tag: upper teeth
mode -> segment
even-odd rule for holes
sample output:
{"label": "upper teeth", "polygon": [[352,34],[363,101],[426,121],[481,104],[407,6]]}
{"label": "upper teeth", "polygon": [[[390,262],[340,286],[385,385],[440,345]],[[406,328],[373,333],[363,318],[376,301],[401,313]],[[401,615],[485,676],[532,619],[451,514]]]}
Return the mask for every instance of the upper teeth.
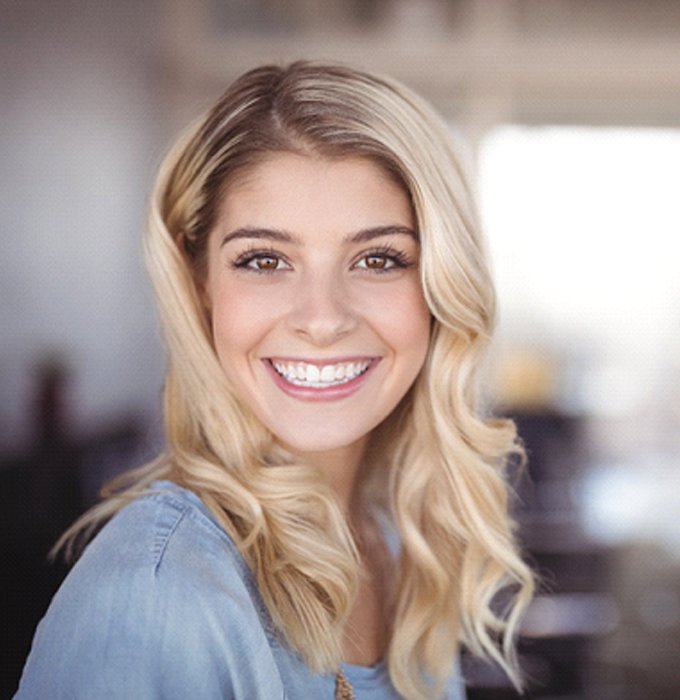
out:
{"label": "upper teeth", "polygon": [[303,362],[286,362],[271,360],[272,364],[276,371],[289,382],[298,386],[325,387],[344,383],[350,381],[366,371],[370,364],[370,360],[331,364],[320,366]]}

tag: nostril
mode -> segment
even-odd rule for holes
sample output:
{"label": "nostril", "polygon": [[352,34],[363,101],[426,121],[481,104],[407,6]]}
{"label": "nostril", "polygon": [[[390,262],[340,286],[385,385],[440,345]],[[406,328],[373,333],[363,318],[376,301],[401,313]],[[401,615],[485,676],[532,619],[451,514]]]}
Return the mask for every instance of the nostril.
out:
{"label": "nostril", "polygon": [[300,303],[292,310],[288,317],[288,325],[296,333],[303,336],[314,343],[323,344],[329,344],[351,332],[357,327],[357,318],[346,305],[324,295],[307,293],[305,297],[300,299]]}

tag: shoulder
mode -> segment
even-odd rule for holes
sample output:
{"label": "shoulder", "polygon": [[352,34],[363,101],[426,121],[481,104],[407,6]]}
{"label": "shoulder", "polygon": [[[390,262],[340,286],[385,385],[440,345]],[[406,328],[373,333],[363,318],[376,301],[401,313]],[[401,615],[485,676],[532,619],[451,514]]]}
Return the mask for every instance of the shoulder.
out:
{"label": "shoulder", "polygon": [[[203,566],[201,571],[209,570],[208,565],[218,559],[220,574],[233,580],[233,585],[246,585],[249,580],[248,570],[234,543],[199,498],[193,493],[170,482],[164,481],[153,484],[151,489],[124,508],[107,524],[87,548],[74,570],[88,569],[109,575],[114,571],[123,576],[135,575],[152,576],[155,581],[167,583],[177,578],[186,578],[202,581],[202,577],[195,577],[190,564],[200,557]],[[230,566],[225,568],[225,558]]]}
{"label": "shoulder", "polygon": [[[121,510],[98,534],[64,582],[37,631],[18,697],[38,697],[30,693],[22,695],[23,689],[49,680],[65,690],[49,694],[53,697],[217,697],[248,697],[236,692],[234,685],[248,685],[249,667],[253,676],[263,671],[275,687],[277,676],[269,641],[271,632],[267,617],[243,559],[232,542],[195,495],[168,482],[160,482],[148,493]],[[281,697],[276,689],[271,696],[262,691],[252,697]]]}
{"label": "shoulder", "polygon": [[[147,491],[122,509],[111,519],[85,551],[83,559],[97,555],[100,548],[105,548],[113,541],[118,545],[116,558],[120,561],[134,566],[152,564],[156,570],[164,563],[167,547],[172,540],[182,542],[187,535],[206,546],[233,549],[234,545],[228,535],[219,525],[197,495],[169,481],[154,482]],[[135,542],[129,541],[132,534],[138,538]]]}
{"label": "shoulder", "polygon": [[255,605],[257,596],[249,571],[235,545],[196,495],[169,482],[158,482],[151,490],[121,510],[102,530],[90,544],[70,574],[59,596],[85,596],[94,603],[105,606],[123,602],[126,607],[141,604],[155,608],[170,597],[177,606],[175,612],[199,613],[202,606],[212,609],[215,599],[211,596],[227,594],[230,599],[238,602],[235,612],[245,613]]}

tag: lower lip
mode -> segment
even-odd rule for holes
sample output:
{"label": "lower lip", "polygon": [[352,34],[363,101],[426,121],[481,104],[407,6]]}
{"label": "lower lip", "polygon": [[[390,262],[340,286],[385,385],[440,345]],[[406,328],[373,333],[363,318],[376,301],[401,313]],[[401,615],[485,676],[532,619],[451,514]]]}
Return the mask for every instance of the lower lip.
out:
{"label": "lower lip", "polygon": [[303,387],[290,383],[276,371],[269,360],[263,360],[264,365],[278,387],[286,394],[297,399],[307,401],[330,401],[339,400],[350,396],[360,389],[379,362],[379,358],[371,361],[369,367],[359,376],[347,382],[338,385],[320,388],[312,387]]}

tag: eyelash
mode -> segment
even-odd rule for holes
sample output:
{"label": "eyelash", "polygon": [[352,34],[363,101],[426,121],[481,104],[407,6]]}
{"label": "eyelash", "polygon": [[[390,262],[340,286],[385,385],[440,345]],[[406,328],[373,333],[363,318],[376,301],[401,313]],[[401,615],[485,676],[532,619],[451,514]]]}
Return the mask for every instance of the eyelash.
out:
{"label": "eyelash", "polygon": [[[379,268],[371,268],[367,266],[360,269],[379,274],[384,274],[397,269],[405,269],[410,267],[414,264],[405,253],[390,246],[385,245],[363,253],[352,267],[356,267],[359,262],[372,258],[382,258],[392,264],[387,267]],[[265,249],[248,249],[241,254],[229,264],[234,269],[246,270],[258,274],[271,274],[282,271],[278,266],[272,269],[258,268],[250,265],[260,259],[271,258],[277,262],[281,261],[286,262],[284,257],[272,248]]]}
{"label": "eyelash", "polygon": [[393,270],[400,269],[410,268],[414,264],[405,253],[388,245],[385,245],[364,253],[360,256],[359,261],[363,261],[369,258],[382,258],[393,264],[389,267],[377,268],[361,268],[380,274],[387,273]]}
{"label": "eyelash", "polygon": [[281,254],[272,249],[249,249],[240,254],[236,259],[231,262],[231,267],[235,269],[241,269],[253,272],[257,274],[270,274],[281,271],[278,267],[273,269],[265,269],[249,266],[259,259],[270,258],[279,261],[286,261]]}

